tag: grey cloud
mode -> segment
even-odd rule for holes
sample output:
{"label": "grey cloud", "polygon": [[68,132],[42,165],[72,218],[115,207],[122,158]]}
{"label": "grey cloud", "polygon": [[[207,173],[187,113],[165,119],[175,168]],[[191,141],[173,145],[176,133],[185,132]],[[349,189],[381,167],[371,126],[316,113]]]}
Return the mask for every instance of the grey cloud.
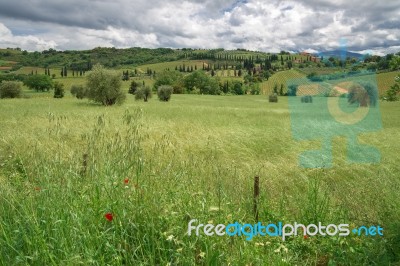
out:
{"label": "grey cloud", "polygon": [[383,49],[399,46],[400,32],[400,21],[398,17],[400,10],[400,4],[397,0],[383,2],[368,0],[313,0],[289,1],[224,0],[220,1],[208,0],[188,0],[183,2],[179,0],[164,1],[158,0],[125,0],[105,1],[99,0],[91,1],[71,0],[64,2],[45,0],[30,1],[22,0],[17,2],[0,1],[0,22],[12,31],[13,36],[0,37],[0,46],[21,42],[31,49],[37,49],[48,42],[59,49],[68,49],[91,48],[96,46],[105,45],[120,47],[146,45],[150,47],[160,46],[175,47],[246,47],[253,49],[292,50],[313,49],[317,50],[333,48],[339,45],[340,36],[349,39],[349,46],[352,50]]}

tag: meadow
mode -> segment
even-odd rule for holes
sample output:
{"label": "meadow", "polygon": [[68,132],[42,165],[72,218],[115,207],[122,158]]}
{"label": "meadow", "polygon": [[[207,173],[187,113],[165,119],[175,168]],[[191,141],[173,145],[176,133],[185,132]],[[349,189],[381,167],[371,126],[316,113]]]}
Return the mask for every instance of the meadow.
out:
{"label": "meadow", "polygon": [[[32,93],[33,98],[0,100],[0,265],[254,265],[398,265],[400,261],[400,203],[399,192],[400,186],[398,156],[400,132],[399,103],[380,102],[383,130],[361,135],[360,141],[379,148],[382,158],[380,164],[348,164],[345,159],[346,139],[341,137],[333,139],[334,167],[325,169],[304,169],[299,167],[297,158],[301,151],[320,147],[318,140],[298,142],[292,139],[287,97],[279,97],[279,103],[269,103],[266,95],[224,96],[192,95],[173,95],[171,102],[159,102],[155,96],[147,103],[134,101],[134,97],[129,95],[126,103],[120,106],[105,107],[74,98],[67,92],[64,99],[53,99],[51,93]],[[384,229],[384,236],[312,237],[293,236],[283,241],[278,237],[258,236],[247,242],[244,237],[187,236],[187,225],[192,218],[202,223],[256,223],[253,208],[253,176],[260,176],[259,221],[293,223],[349,223],[350,227],[365,225],[381,225]]]}

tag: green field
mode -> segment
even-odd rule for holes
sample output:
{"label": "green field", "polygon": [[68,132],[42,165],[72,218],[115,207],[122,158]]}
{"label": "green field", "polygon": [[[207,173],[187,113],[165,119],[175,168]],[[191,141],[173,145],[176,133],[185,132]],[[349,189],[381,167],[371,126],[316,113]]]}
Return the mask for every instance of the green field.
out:
{"label": "green field", "polygon": [[[319,140],[298,142],[292,139],[287,97],[281,97],[278,104],[269,103],[266,96],[231,96],[175,95],[166,103],[153,99],[147,103],[134,101],[132,95],[123,106],[105,107],[72,98],[68,92],[64,99],[53,99],[51,93],[36,93],[35,98],[0,100],[0,265],[292,265],[397,265],[400,261],[400,203],[399,192],[400,186],[398,156],[400,132],[400,103],[381,102],[383,131],[360,135],[360,141],[378,147],[382,155],[381,164],[347,164],[345,160],[346,138],[338,137],[333,140],[334,167],[327,169],[303,169],[298,166],[297,158],[300,152],[319,147]],[[349,223],[351,227],[378,225],[384,227],[384,236],[312,237],[305,239],[301,236],[290,237],[284,242],[278,237],[258,236],[247,242],[244,237],[187,236],[188,220],[197,219],[203,223],[255,223],[253,208],[253,177],[260,176],[259,221],[293,223]],[[283,72],[270,79],[269,83],[281,81]],[[112,213],[114,218],[111,222],[104,218],[106,213]],[[68,85],[74,78],[61,79]],[[291,70],[290,75],[297,76],[296,72]]]}

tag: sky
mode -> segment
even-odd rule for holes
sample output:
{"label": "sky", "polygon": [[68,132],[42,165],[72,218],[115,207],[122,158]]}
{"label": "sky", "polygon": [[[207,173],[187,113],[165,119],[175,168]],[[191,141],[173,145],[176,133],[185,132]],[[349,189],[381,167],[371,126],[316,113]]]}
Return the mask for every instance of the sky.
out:
{"label": "sky", "polygon": [[125,48],[129,47],[212,48],[236,49],[240,48],[270,52],[287,51],[303,51],[314,52],[338,49],[345,43],[348,51],[377,54],[395,53],[400,51],[400,1],[396,0],[381,1],[371,0],[302,0],[296,1],[218,0],[163,0],[91,0],[87,1],[77,0],[60,1],[56,0],[0,0],[0,48],[15,47],[30,51],[40,51],[49,49],[64,50],[81,50],[99,47],[108,47]]}

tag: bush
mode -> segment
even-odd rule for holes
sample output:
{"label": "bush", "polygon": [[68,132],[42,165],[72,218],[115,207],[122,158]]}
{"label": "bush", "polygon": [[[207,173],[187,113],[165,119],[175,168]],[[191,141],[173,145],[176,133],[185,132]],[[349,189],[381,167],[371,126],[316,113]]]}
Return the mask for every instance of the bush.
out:
{"label": "bush", "polygon": [[70,90],[71,94],[77,98],[78,99],[82,99],[86,97],[87,93],[87,91],[85,87],[81,85],[72,85]]}
{"label": "bush", "polygon": [[376,86],[369,82],[359,82],[359,84],[354,84],[350,87],[348,95],[348,101],[350,104],[357,103],[362,107],[373,106],[375,106],[378,98],[378,95]]}
{"label": "bush", "polygon": [[277,103],[278,101],[278,96],[275,92],[274,94],[269,95],[269,102],[272,102]]}
{"label": "bush", "polygon": [[312,103],[313,101],[313,99],[311,95],[306,95],[301,97],[301,102],[304,103]]}
{"label": "bush", "polygon": [[170,86],[163,85],[163,86],[158,87],[157,93],[160,101],[166,101],[166,102],[170,100],[172,92],[173,92],[173,88]]}
{"label": "bush", "polygon": [[389,101],[397,101],[399,100],[400,86],[400,78],[398,77],[396,77],[396,83],[390,87],[390,89],[386,91],[385,95],[383,98],[384,100]]}
{"label": "bush", "polygon": [[244,93],[243,86],[242,88],[242,83],[238,82],[235,82],[233,86],[233,88],[232,93],[238,95],[243,95]]}
{"label": "bush", "polygon": [[288,93],[287,91],[288,96],[296,96],[297,92],[298,86],[294,84],[290,84],[288,87]]}
{"label": "bush", "polygon": [[152,92],[150,87],[148,86],[142,86],[142,87],[136,90],[135,96],[135,100],[141,100],[143,99],[145,103],[146,102],[152,97]]}
{"label": "bush", "polygon": [[54,98],[63,98],[64,96],[64,84],[63,84],[59,82],[55,82],[54,85]]}
{"label": "bush", "polygon": [[139,86],[139,85],[140,84],[135,81],[133,79],[130,85],[130,87],[128,93],[131,94],[135,94]]}
{"label": "bush", "polygon": [[87,83],[86,81],[87,93],[87,97],[91,100],[102,104],[106,106],[123,103],[125,101],[126,97],[121,88],[122,82],[119,73],[114,71],[105,69],[102,65],[98,64],[93,67],[93,69],[86,75]]}
{"label": "bush", "polygon": [[20,98],[22,95],[22,86],[21,82],[13,81],[4,81],[0,83],[0,98]]}

